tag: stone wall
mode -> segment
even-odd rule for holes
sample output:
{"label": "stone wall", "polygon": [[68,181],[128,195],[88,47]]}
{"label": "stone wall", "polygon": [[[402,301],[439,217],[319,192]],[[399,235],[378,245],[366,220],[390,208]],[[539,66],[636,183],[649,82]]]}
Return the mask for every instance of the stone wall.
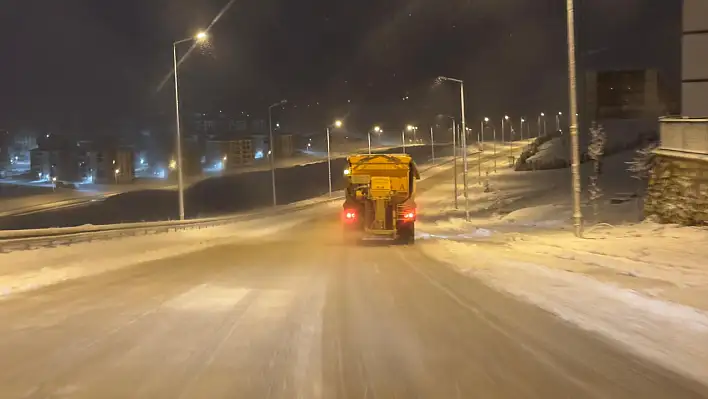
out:
{"label": "stone wall", "polygon": [[655,152],[656,158],[650,176],[648,190],[645,202],[645,214],[663,223],[674,223],[684,225],[708,225],[708,155],[699,154],[660,149]]}

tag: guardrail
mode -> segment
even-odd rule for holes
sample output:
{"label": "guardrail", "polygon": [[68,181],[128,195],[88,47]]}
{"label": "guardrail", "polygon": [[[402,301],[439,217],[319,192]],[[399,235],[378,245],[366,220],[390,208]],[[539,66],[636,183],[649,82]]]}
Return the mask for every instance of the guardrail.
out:
{"label": "guardrail", "polygon": [[275,210],[265,209],[256,212],[219,217],[195,219],[181,221],[177,220],[171,221],[130,223],[106,225],[96,225],[69,227],[41,229],[0,231],[0,252],[8,252],[14,250],[27,250],[40,247],[54,246],[110,239],[129,236],[145,235],[190,229],[199,229],[258,219],[268,216],[276,216],[303,210],[322,204],[343,199],[343,195],[334,195],[320,200],[308,200],[279,207]]}
{"label": "guardrail", "polygon": [[[269,208],[247,213],[220,217],[154,222],[127,223],[107,225],[93,225],[70,227],[0,231],[0,253],[22,250],[29,250],[42,247],[49,247],[118,238],[122,237],[163,233],[180,230],[205,228],[245,221],[253,220],[269,216],[275,216],[304,210],[319,205],[343,199],[343,193],[340,191],[333,193],[332,197],[327,195],[280,206],[275,209]],[[425,172],[452,162],[449,158],[448,160],[429,165],[420,172]]]}

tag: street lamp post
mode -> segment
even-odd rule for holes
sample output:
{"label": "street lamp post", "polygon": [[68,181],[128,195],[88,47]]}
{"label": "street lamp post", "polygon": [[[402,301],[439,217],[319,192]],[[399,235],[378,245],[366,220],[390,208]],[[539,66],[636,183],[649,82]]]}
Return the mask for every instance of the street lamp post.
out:
{"label": "street lamp post", "polygon": [[187,38],[173,42],[173,56],[175,99],[176,121],[176,146],[177,158],[176,163],[178,182],[178,202],[179,216],[180,220],[185,220],[184,201],[183,167],[181,139],[180,122],[179,100],[178,77],[177,44],[194,41],[200,42],[205,40],[207,36],[206,32],[200,32],[194,37]]}
{"label": "street lamp post", "polygon": [[460,84],[461,129],[462,137],[461,137],[463,152],[463,194],[465,198],[465,220],[470,221],[469,202],[468,170],[467,154],[468,150],[466,140],[467,133],[465,112],[464,91],[464,84],[463,80],[441,76],[437,79],[444,81],[451,81]]}
{"label": "street lamp post", "polygon": [[[326,130],[327,155],[328,171],[329,196],[332,196],[332,180],[331,163],[330,140],[330,131],[332,126],[328,126]],[[343,124],[340,120],[336,120],[334,124],[334,128],[341,128]]]}
{"label": "street lamp post", "polygon": [[[493,169],[496,174],[497,169],[497,165],[496,154],[497,154],[496,149],[496,126],[492,125],[493,133]],[[485,124],[489,123],[490,119],[487,117],[484,118]]]}
{"label": "street lamp post", "polygon": [[560,128],[560,117],[562,114],[562,112],[557,112],[559,113],[555,116],[556,122],[556,131],[562,130]]}
{"label": "street lamp post", "polygon": [[272,109],[278,106],[282,106],[286,104],[288,100],[281,100],[280,102],[272,104],[268,109],[269,129],[269,147],[270,157],[269,157],[271,172],[272,194],[272,201],[274,208],[277,204],[276,182],[275,171],[275,144],[272,125]]}
{"label": "street lamp post", "polygon": [[434,145],[435,147],[434,140],[434,130],[432,125],[430,128],[431,147],[431,154],[433,165],[435,162],[435,150]]}
{"label": "street lamp post", "polygon": [[402,132],[403,150],[405,154],[406,152],[406,139],[405,134],[406,130],[414,133],[417,129],[417,127],[409,124],[406,127]]}
{"label": "street lamp post", "polygon": [[[372,148],[371,131],[369,131],[367,137],[368,135],[368,150],[370,156],[372,153]],[[380,126],[374,126],[373,131],[378,134],[380,134],[382,130],[381,130]]]}
{"label": "street lamp post", "polygon": [[569,87],[570,123],[569,132],[571,137],[572,165],[573,207],[574,211],[573,214],[575,235],[580,238],[583,232],[582,219],[582,214],[580,204],[580,194],[581,194],[579,165],[580,163],[580,157],[578,133],[577,96],[576,66],[575,47],[574,0],[567,0],[567,19],[568,53]]}
{"label": "street lamp post", "polygon": [[520,138],[523,142],[524,137],[523,134],[523,129],[525,121],[525,120],[522,116],[520,119]]}
{"label": "street lamp post", "polygon": [[[502,123],[501,127],[502,131],[501,136],[502,152],[503,150],[503,146],[505,139],[505,121],[509,121],[509,117],[510,116],[506,115],[502,118]],[[510,137],[509,142],[511,147],[511,131],[510,133]]]}
{"label": "street lamp post", "polygon": [[453,156],[453,168],[454,200],[454,207],[457,211],[458,207],[458,184],[457,161],[458,155],[457,146],[458,148],[457,139],[457,125],[454,117],[446,115],[440,115],[451,119],[452,123],[452,134]]}

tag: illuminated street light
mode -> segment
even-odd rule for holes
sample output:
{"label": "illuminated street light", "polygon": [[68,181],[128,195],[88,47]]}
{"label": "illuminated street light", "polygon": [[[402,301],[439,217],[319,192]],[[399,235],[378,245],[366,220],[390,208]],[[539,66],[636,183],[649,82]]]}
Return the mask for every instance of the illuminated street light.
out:
{"label": "illuminated street light", "polygon": [[[465,220],[469,222],[470,218],[469,207],[468,174],[468,169],[467,156],[468,148],[466,142],[467,131],[465,113],[464,83],[463,80],[442,76],[438,77],[438,81],[449,81],[461,84],[460,85],[460,94],[461,124],[463,156],[463,179],[465,203]],[[481,174],[478,179],[481,181]]]}
{"label": "illuminated street light", "polygon": [[176,148],[177,156],[176,165],[178,180],[178,207],[180,220],[185,220],[184,203],[183,167],[180,125],[179,99],[178,76],[177,44],[194,41],[201,42],[207,39],[207,32],[201,31],[193,37],[187,38],[173,42],[173,60],[174,76],[175,98],[176,120]]}
{"label": "illuminated street light", "polygon": [[452,122],[452,136],[453,158],[453,182],[454,204],[454,208],[458,210],[458,184],[457,175],[458,177],[457,168],[457,160],[458,154],[457,145],[457,127],[456,122],[454,117],[447,115],[438,115],[440,116],[449,118]]}
{"label": "illuminated street light", "polygon": [[406,148],[407,148],[405,132],[407,131],[410,132],[415,132],[416,129],[417,131],[417,127],[413,125],[409,124],[401,131],[402,144],[403,146],[403,151],[404,155],[406,152]]}
{"label": "illuminated street light", "polygon": [[[371,131],[370,131],[368,133],[367,131],[368,146],[368,150],[370,156],[372,153],[371,135]],[[379,125],[373,127],[373,131],[378,134],[380,134],[382,131]]]}
{"label": "illuminated street light", "polygon": [[[493,123],[492,125],[493,133],[493,141],[492,145],[493,149],[493,170],[496,174],[497,163],[496,150],[496,127]],[[490,122],[490,118],[486,117],[484,118],[485,124],[485,125]],[[481,165],[479,168],[481,174]],[[481,178],[480,181],[481,183]]]}
{"label": "illuminated street light", "polygon": [[[274,151],[275,147],[275,143],[273,134],[272,119],[272,109],[279,106],[284,106],[288,101],[284,99],[280,101],[269,106],[268,111],[269,133],[269,138],[270,142],[269,147],[269,157],[271,172],[272,198],[272,203],[274,207],[277,205],[276,182],[275,177],[275,155]],[[279,124],[276,125],[279,127]]]}
{"label": "illuminated street light", "polygon": [[[542,136],[541,135],[545,136],[546,134],[546,120],[545,113],[542,112],[539,117],[538,120],[538,136]],[[542,121],[543,128],[541,131],[541,122]],[[540,133],[543,132],[542,134]]]}
{"label": "illuminated street light", "polygon": [[[327,154],[328,172],[329,194],[330,197],[332,194],[332,181],[331,162],[330,139],[330,133],[332,126],[329,126],[326,129]],[[333,127],[337,128],[341,128],[343,126],[343,122],[340,120],[336,120],[333,125]]]}

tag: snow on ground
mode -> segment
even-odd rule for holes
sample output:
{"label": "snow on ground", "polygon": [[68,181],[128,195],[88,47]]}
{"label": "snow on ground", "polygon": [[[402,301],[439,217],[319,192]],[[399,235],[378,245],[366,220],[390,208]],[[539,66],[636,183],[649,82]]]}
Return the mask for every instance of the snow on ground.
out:
{"label": "snow on ground", "polygon": [[287,217],[281,215],[215,227],[193,230],[186,230],[149,236],[139,236],[87,243],[0,254],[0,298],[66,281],[95,275],[142,263],[178,256],[216,246],[256,239],[262,240],[276,233],[290,229],[309,220],[314,213],[321,211],[323,207],[342,206],[337,202],[329,202],[319,206],[293,213]]}
{"label": "snow on ground", "polygon": [[448,241],[420,245],[427,254],[447,262],[463,273],[479,279],[500,290],[511,294],[547,310],[567,321],[587,330],[598,333],[621,344],[641,356],[704,382],[708,382],[708,313],[686,306],[650,298],[633,291],[607,284],[585,275],[563,270],[561,261],[556,267],[551,267],[543,260],[514,253],[513,248]]}
{"label": "snow on ground", "polygon": [[[464,200],[460,198],[458,210],[452,204],[453,184],[442,184],[424,193],[418,200],[420,211],[418,229],[421,246],[429,255],[449,263],[462,272],[537,305],[585,329],[600,333],[653,360],[702,380],[708,382],[708,245],[708,229],[661,225],[641,220],[641,201],[633,198],[615,206],[610,200],[638,190],[638,184],[624,170],[624,164],[633,155],[629,152],[606,158],[601,184],[605,193],[596,218],[584,195],[583,210],[587,223],[583,239],[575,238],[572,225],[570,170],[516,172],[505,169],[491,174],[488,191],[485,183],[472,185],[470,192],[470,222],[464,221]],[[583,183],[587,182],[589,164],[584,166]]]}

